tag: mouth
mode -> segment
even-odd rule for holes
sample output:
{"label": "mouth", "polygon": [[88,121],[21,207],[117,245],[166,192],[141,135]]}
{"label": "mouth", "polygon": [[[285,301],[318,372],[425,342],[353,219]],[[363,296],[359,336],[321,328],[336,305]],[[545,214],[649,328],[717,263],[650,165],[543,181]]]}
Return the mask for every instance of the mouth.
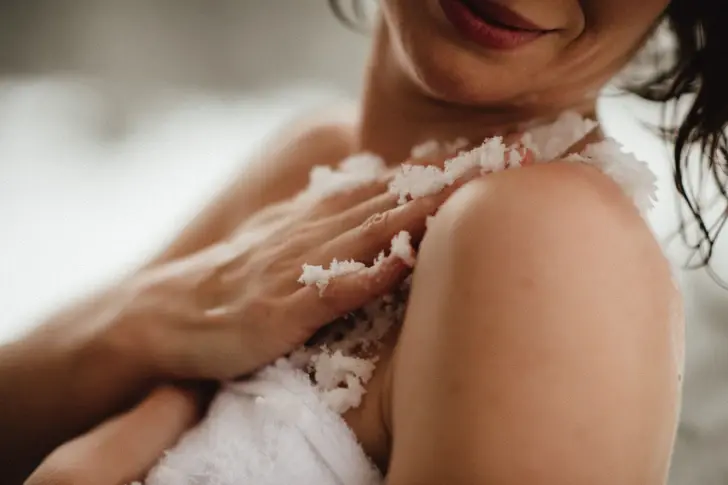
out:
{"label": "mouth", "polygon": [[503,5],[491,0],[440,0],[441,6],[446,16],[459,32],[470,40],[488,48],[504,50],[514,49],[534,41],[554,31],[540,26]]}
{"label": "mouth", "polygon": [[549,30],[539,26],[505,6],[489,0],[460,0],[463,4],[484,21],[505,29],[516,31],[539,32],[544,33]]}

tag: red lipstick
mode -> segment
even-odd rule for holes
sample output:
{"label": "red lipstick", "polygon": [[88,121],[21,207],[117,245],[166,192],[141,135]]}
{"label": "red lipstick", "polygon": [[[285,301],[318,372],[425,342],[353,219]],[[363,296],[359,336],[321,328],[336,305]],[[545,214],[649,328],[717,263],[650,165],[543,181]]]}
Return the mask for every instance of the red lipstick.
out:
{"label": "red lipstick", "polygon": [[531,42],[550,32],[551,31],[537,25],[508,8],[491,0],[440,0],[440,5],[448,19],[462,35],[474,42],[490,49],[511,50]]}

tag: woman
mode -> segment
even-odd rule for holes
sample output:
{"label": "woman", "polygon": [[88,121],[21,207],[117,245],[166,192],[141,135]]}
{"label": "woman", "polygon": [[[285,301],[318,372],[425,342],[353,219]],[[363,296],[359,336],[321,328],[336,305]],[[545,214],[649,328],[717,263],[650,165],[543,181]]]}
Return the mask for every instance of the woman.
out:
{"label": "woman", "polygon": [[[666,479],[678,412],[682,339],[680,301],[667,264],[647,226],[611,180],[588,167],[558,162],[490,175],[468,184],[444,204],[420,248],[407,315],[401,332],[386,345],[362,406],[344,416],[368,454],[377,462],[391,484],[432,483],[581,483],[660,484]],[[678,133],[676,155],[680,192],[688,144],[701,142],[706,166],[719,176],[724,124],[728,118],[722,93],[724,71],[716,67],[728,49],[721,37],[725,15],[714,1],[543,0],[502,2],[479,0],[382,0],[364,96],[358,115],[351,120],[309,127],[296,146],[301,157],[288,164],[272,160],[260,187],[284,200],[303,187],[302,176],[323,159],[312,147],[320,143],[338,143],[344,153],[372,150],[394,165],[408,158],[411,147],[425,140],[482,139],[488,136],[515,134],[530,120],[553,118],[566,109],[594,115],[597,91],[625,66],[665,17],[671,22],[679,47],[675,66],[644,92],[666,102],[698,89],[694,104]],[[165,399],[164,395],[59,450],[36,475],[39,484],[58,469],[92,476],[93,470],[73,468],[73,460],[112,460],[109,449],[153,431],[139,426]],[[186,426],[185,419],[170,423],[158,452]],[[117,483],[120,477],[108,468],[93,483]],[[685,195],[698,218],[700,205]]]}
{"label": "woman", "polygon": [[[447,197],[446,192],[399,207],[386,192],[386,178],[364,189],[319,200],[276,203],[290,191],[285,185],[270,186],[273,179],[301,183],[312,160],[339,160],[349,147],[330,117],[314,130],[293,126],[284,134],[289,143],[267,153],[217,201],[199,216],[168,249],[140,270],[95,297],[71,306],[25,337],[0,347],[0,449],[4,483],[20,483],[51,450],[105,419],[128,408],[160,383],[178,383],[180,390],[168,385],[151,396],[126,418],[119,418],[55,452],[36,478],[50,472],[56,480],[63,480],[64,473],[54,471],[59,458],[76,473],[80,464],[96,464],[96,472],[112,471],[114,477],[135,478],[140,468],[151,466],[163,448],[173,443],[177,433],[194,422],[207,392],[190,382],[202,379],[224,380],[249,374],[300,346],[322,326],[392,289],[406,276],[407,267],[397,258],[386,258],[382,265],[335,280],[324,294],[296,283],[304,262],[329,261],[334,257],[373,259],[402,229],[421,236],[426,220]],[[116,439],[117,430],[125,431],[127,418],[136,432],[146,430],[129,462],[119,462],[118,452],[109,456],[116,466],[108,466],[105,457],[67,461],[79,448],[101,450],[97,438],[120,445],[125,438]],[[85,472],[81,478],[95,484],[105,481]],[[387,217],[375,225],[371,221],[383,211]],[[138,426],[151,418],[154,426]]]}

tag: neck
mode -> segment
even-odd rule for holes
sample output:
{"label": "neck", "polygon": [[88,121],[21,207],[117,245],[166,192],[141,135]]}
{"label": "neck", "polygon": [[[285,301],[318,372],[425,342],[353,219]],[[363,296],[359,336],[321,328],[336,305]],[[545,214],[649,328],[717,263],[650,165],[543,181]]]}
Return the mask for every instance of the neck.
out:
{"label": "neck", "polygon": [[357,151],[369,151],[383,157],[390,164],[399,164],[407,159],[413,146],[429,140],[450,141],[463,137],[472,143],[479,143],[488,137],[499,135],[505,136],[523,131],[525,125],[539,119],[552,119],[565,110],[569,109],[578,111],[585,115],[593,116],[595,111],[595,99],[589,99],[579,103],[564,103],[557,106],[540,107],[518,102],[489,106],[466,106],[440,101],[428,95],[411,81],[399,66],[384,22],[380,21],[375,34],[372,54],[369,63],[358,130]]}

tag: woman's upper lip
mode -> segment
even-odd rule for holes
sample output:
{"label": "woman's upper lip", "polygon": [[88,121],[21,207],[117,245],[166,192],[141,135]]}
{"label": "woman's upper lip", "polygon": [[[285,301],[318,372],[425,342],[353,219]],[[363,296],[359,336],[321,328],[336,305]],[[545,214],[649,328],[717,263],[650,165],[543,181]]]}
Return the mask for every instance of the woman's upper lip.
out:
{"label": "woman's upper lip", "polygon": [[496,22],[504,27],[514,29],[541,32],[547,32],[551,30],[538,25],[505,6],[492,0],[461,0],[465,3],[477,14]]}

